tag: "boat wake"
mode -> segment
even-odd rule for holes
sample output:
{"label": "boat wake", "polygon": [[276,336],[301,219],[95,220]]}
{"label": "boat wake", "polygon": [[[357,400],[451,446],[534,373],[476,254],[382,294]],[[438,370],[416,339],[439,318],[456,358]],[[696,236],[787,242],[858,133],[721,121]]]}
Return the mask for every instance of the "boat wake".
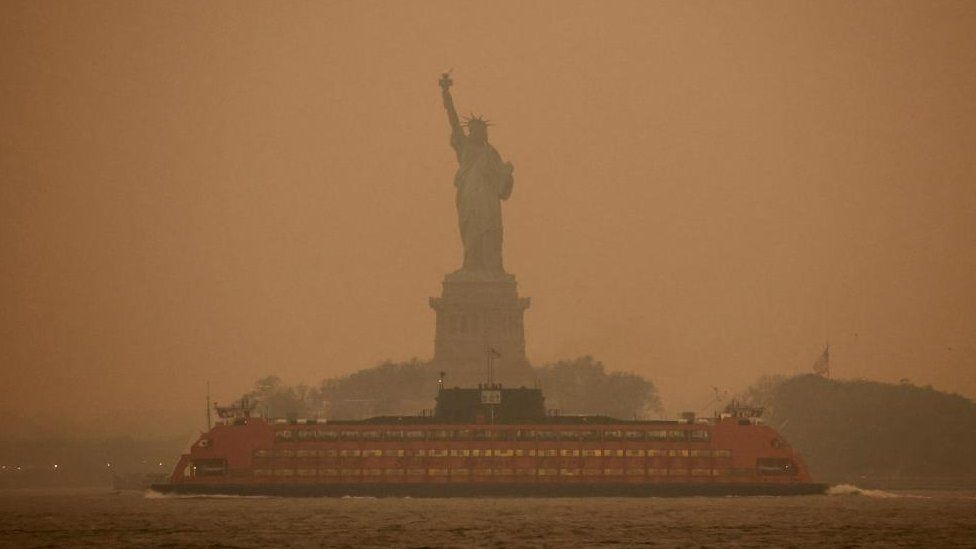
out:
{"label": "boat wake", "polygon": [[255,495],[251,495],[247,496],[241,495],[215,494],[167,494],[148,489],[144,494],[144,499],[267,499],[273,496]]}
{"label": "boat wake", "polygon": [[882,490],[860,488],[854,485],[848,484],[832,485],[826,492],[827,495],[838,496],[862,496],[881,499],[900,498],[916,498],[927,499],[926,496],[907,494],[902,494],[894,493]]}

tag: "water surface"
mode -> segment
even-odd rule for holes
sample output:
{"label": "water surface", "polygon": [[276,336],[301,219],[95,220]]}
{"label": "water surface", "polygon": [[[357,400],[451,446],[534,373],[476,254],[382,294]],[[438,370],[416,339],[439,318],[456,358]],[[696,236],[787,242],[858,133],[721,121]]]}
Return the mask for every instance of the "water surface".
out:
{"label": "water surface", "polygon": [[792,497],[663,498],[629,499],[373,499],[369,498],[313,499],[177,496],[103,490],[0,490],[0,547],[458,547],[677,546],[741,546],[745,547],[794,546],[976,546],[976,492],[890,492],[861,490],[846,486],[833,488],[829,495]]}

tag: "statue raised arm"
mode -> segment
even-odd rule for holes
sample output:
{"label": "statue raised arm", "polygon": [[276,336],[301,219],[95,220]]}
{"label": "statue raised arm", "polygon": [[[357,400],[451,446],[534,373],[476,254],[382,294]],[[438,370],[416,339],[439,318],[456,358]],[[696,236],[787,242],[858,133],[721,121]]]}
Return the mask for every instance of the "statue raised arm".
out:
{"label": "statue raised arm", "polygon": [[461,151],[465,137],[464,131],[455,107],[452,96],[450,92],[450,88],[453,83],[449,72],[442,74],[439,84],[442,90],[442,97],[445,110],[447,111],[448,119],[451,129],[451,133],[450,142],[456,153],[458,161],[461,162]]}

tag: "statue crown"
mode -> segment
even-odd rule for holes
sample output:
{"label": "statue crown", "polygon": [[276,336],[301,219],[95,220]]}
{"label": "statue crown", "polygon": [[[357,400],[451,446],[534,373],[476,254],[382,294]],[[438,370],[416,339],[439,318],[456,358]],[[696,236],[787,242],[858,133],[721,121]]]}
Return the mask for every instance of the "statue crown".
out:
{"label": "statue crown", "polygon": [[465,118],[464,125],[469,128],[476,127],[486,128],[492,125],[488,120],[484,118],[480,115],[474,115],[472,114]]}

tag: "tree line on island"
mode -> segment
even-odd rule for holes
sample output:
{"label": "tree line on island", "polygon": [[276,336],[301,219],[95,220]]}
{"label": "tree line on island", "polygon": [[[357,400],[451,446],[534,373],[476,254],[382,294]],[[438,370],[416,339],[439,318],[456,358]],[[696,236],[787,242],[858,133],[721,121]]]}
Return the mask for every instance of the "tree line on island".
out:
{"label": "tree line on island", "polygon": [[[405,362],[387,362],[343,376],[325,379],[315,387],[303,384],[287,385],[274,375],[258,380],[253,390],[243,396],[263,415],[270,417],[327,417],[331,419],[360,419],[373,416],[392,415],[412,415],[433,407],[437,389],[438,367],[428,362],[415,359]],[[547,408],[562,414],[599,414],[625,418],[646,418],[660,411],[661,402],[654,383],[634,373],[608,371],[602,363],[588,355],[571,360],[564,360],[531,369],[531,376],[544,391]]]}

